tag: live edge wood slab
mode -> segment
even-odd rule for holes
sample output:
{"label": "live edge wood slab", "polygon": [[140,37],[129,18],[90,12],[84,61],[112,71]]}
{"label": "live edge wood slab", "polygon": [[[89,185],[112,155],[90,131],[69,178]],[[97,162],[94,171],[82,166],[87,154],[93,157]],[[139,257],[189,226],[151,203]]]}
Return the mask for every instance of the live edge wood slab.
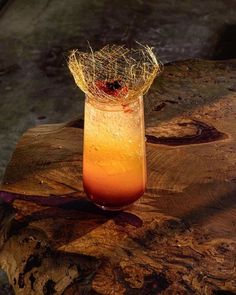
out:
{"label": "live edge wood slab", "polygon": [[146,124],[148,175],[147,190],[143,198],[128,209],[119,213],[106,213],[94,207],[85,197],[81,181],[83,124],[82,119],[63,124],[41,125],[29,130],[22,136],[7,168],[1,190],[1,240],[0,265],[6,272],[16,294],[128,294],[211,294],[215,295],[236,294],[236,92],[236,60],[228,61],[182,61],[166,65],[164,73],[155,82],[146,99]]}

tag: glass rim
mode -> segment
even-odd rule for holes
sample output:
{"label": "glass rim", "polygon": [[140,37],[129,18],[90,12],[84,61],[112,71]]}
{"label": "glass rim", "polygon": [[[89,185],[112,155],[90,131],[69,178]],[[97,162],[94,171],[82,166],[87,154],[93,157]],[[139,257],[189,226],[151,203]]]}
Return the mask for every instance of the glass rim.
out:
{"label": "glass rim", "polygon": [[132,97],[132,99],[130,100],[124,101],[126,100],[117,100],[117,102],[113,101],[108,101],[100,100],[93,96],[86,94],[85,95],[85,103],[88,103],[92,105],[96,108],[101,110],[114,111],[123,110],[125,106],[127,106],[136,102],[140,100],[143,100],[143,95],[140,95],[136,97]]}

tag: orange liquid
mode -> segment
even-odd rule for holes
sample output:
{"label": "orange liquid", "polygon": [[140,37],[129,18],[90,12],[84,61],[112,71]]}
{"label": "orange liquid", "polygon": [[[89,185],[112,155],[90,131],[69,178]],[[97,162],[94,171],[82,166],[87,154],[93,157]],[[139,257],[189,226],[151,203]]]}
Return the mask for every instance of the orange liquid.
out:
{"label": "orange liquid", "polygon": [[133,102],[128,107],[116,106],[111,106],[107,109],[93,104],[87,99],[85,106],[84,152],[83,157],[83,179],[84,189],[89,198],[96,204],[104,209],[113,210],[121,209],[132,203],[141,197],[145,191],[146,179],[146,163],[144,133],[144,125],[142,97]]}

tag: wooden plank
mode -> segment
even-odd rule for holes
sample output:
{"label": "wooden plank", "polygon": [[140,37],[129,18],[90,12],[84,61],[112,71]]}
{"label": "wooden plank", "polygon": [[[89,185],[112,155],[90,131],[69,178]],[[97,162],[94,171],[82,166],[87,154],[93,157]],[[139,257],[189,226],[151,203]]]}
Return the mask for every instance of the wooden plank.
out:
{"label": "wooden plank", "polygon": [[[0,263],[6,272],[17,294],[43,294],[44,290],[53,290],[59,294],[75,294],[79,292],[89,294],[220,294],[216,292],[236,292],[235,258],[236,252],[236,130],[235,126],[236,104],[236,60],[222,62],[196,61],[179,62],[167,65],[163,75],[156,80],[153,87],[146,98],[146,130],[147,140],[148,182],[147,191],[143,198],[122,213],[104,213],[87,201],[83,192],[81,176],[82,161],[82,142],[83,136],[82,121],[50,125],[42,125],[27,131],[19,142],[8,166],[1,189],[1,197],[9,202],[16,211],[16,216],[8,231],[0,257]],[[16,267],[12,267],[13,260]]]}

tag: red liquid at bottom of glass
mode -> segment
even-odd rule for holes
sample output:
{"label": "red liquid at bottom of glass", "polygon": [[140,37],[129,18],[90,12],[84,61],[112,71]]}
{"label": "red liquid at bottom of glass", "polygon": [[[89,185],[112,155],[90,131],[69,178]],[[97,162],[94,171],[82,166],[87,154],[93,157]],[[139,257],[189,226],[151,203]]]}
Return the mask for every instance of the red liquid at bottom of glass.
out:
{"label": "red liquid at bottom of glass", "polygon": [[124,209],[136,201],[143,195],[145,191],[145,187],[135,187],[137,188],[126,190],[128,191],[122,190],[116,190],[110,191],[106,189],[106,187],[103,188],[99,187],[93,187],[89,185],[89,183],[84,180],[83,182],[84,190],[89,199],[96,205],[101,208],[105,210],[114,211],[119,211]]}

